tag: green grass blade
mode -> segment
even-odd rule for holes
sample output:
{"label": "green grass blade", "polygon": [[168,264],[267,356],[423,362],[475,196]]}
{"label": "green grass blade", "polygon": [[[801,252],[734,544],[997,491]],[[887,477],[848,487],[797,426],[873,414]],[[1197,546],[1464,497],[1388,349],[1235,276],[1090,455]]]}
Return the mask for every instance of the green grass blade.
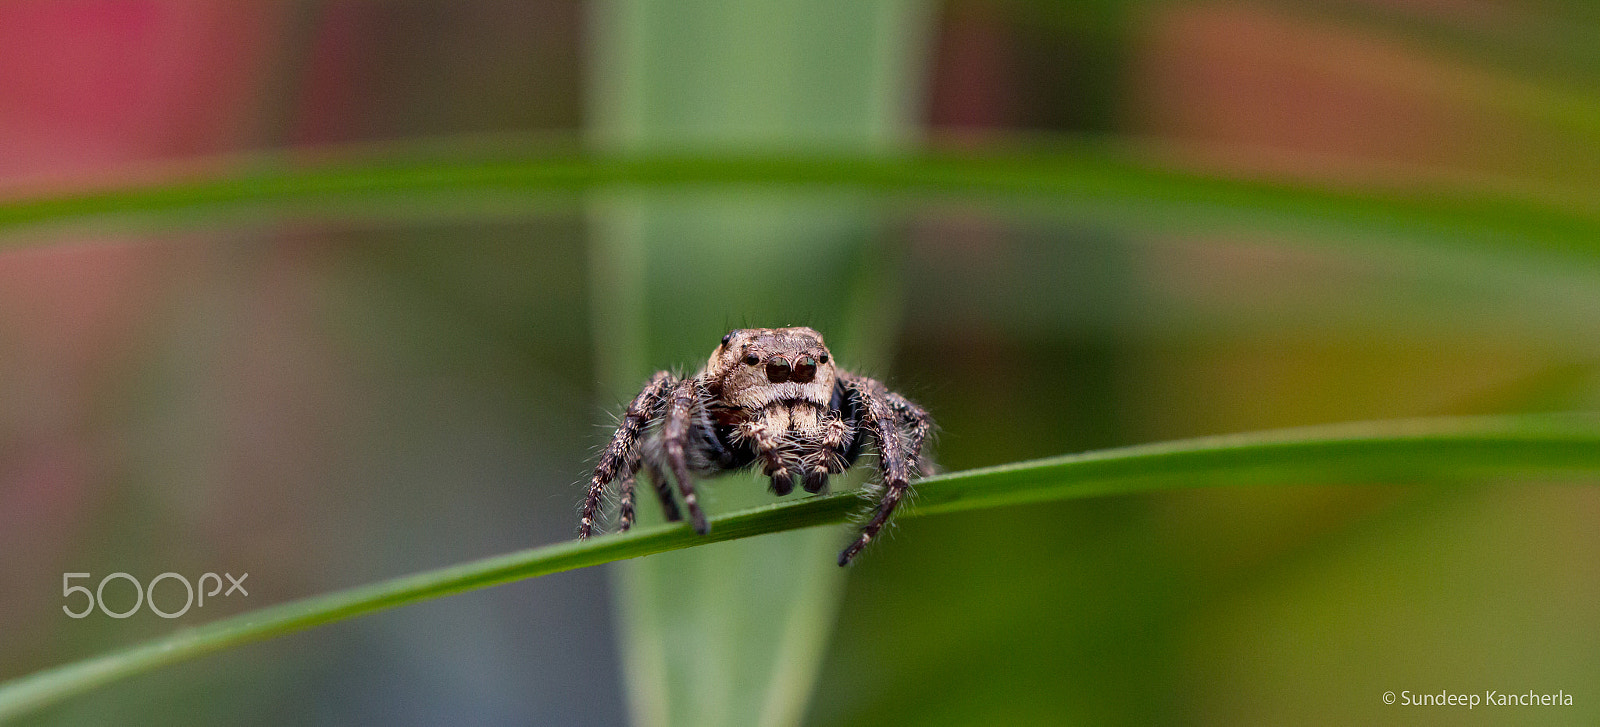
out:
{"label": "green grass blade", "polygon": [[1593,256],[1600,251],[1600,210],[1582,196],[1556,192],[1526,193],[1466,186],[1376,190],[1337,190],[1297,184],[1229,179],[1168,169],[1109,145],[1076,144],[971,154],[930,154],[896,159],[869,155],[740,157],[649,155],[621,156],[437,156],[408,163],[402,147],[380,161],[344,160],[291,165],[280,157],[244,160],[237,168],[251,170],[147,184],[0,201],[0,232],[15,232],[42,225],[100,220],[179,226],[252,215],[306,214],[393,217],[471,215],[531,209],[539,200],[564,202],[598,189],[684,190],[723,187],[861,191],[914,198],[959,196],[1009,205],[1044,203],[1046,209],[1096,216],[1135,226],[1261,227],[1345,236],[1358,233],[1449,243],[1490,244]]}
{"label": "green grass blade", "polygon": [[[598,263],[594,281],[597,358],[604,372],[635,368],[614,378],[615,400],[628,400],[650,372],[643,361],[692,361],[706,354],[701,341],[714,341],[732,325],[804,321],[826,331],[834,353],[858,366],[876,367],[892,335],[865,338],[866,328],[891,328],[900,302],[881,293],[892,289],[893,273],[873,261],[881,244],[866,203],[754,195],[677,196],[670,199],[611,200],[597,206],[595,218],[606,234],[590,238]],[[801,723],[844,590],[845,572],[831,564],[839,546],[836,533],[813,529],[629,562],[611,571],[618,637],[633,723],[642,727],[744,725],[776,727]],[[698,496],[710,513],[725,512],[770,502],[765,479],[752,472],[701,483]],[[640,525],[661,521],[653,499],[640,507]],[[850,489],[860,482],[840,477],[832,487]],[[645,336],[642,331],[679,331],[679,336]],[[817,281],[802,285],[774,285],[772,281]],[[730,310],[745,317],[730,322]],[[638,299],[671,303],[647,305]]]}
{"label": "green grass blade", "polygon": [[[1221,484],[1389,483],[1483,478],[1600,477],[1600,418],[1584,415],[1460,418],[1367,423],[1208,438],[1122,448],[1012,464],[933,477],[919,482],[916,501],[902,518],[1045,501]],[[37,672],[0,685],[0,719],[17,716],[107,683],[198,656],[390,608],[503,583],[630,558],[776,532],[839,523],[863,505],[856,496],[843,494],[797,500],[716,517],[710,536],[698,537],[685,525],[663,525],[579,543],[563,543],[493,557],[282,604],[224,619],[103,655]]]}
{"label": "green grass blade", "polygon": [[[591,10],[588,136],[607,153],[699,150],[820,148],[858,151],[902,149],[919,125],[920,57],[929,43],[931,5],[924,0],[689,0],[667,4],[643,0],[601,0]],[[696,360],[707,353],[696,340],[712,341],[730,326],[807,323],[827,332],[835,352],[860,368],[883,360],[854,344],[865,327],[893,327],[900,300],[831,293],[829,281],[852,280],[852,265],[886,242],[880,211],[866,194],[800,194],[747,189],[706,195],[655,191],[592,195],[596,260],[620,272],[616,263],[633,258],[635,276],[595,275],[597,358],[620,396],[631,396],[650,371],[639,363]],[[617,638],[632,724],[638,727],[790,727],[802,724],[843,595],[846,572],[830,565],[835,534],[815,528],[635,561],[611,569]],[[698,496],[710,512],[727,511],[768,501],[762,480],[751,474],[704,484]],[[676,331],[677,335],[636,335],[643,331]],[[882,353],[891,337],[883,336],[873,348]]]}

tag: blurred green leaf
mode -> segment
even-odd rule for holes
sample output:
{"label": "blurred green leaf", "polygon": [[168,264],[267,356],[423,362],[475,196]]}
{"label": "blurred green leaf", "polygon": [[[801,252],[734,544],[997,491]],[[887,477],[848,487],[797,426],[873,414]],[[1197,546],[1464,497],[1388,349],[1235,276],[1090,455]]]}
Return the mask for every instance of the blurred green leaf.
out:
{"label": "blurred green leaf", "polygon": [[[1600,476],[1600,418],[1590,415],[1541,415],[1537,416],[1453,418],[1364,423],[1216,437],[1105,450],[942,475],[919,481],[914,504],[902,518],[1066,499],[1210,485],[1407,482]],[[526,550],[282,604],[228,618],[86,660],[52,668],[0,684],[0,719],[17,716],[107,683],[187,659],[406,604],[538,576],[620,560],[766,534],[840,523],[865,504],[853,494],[843,493],[754,508],[714,518],[711,534],[701,538],[684,524],[643,527],[629,533]]]}
{"label": "blurred green leaf", "polygon": [[[594,239],[597,350],[618,401],[630,398],[648,373],[645,362],[694,361],[731,326],[802,321],[827,332],[833,352],[856,366],[874,366],[892,338],[868,329],[890,327],[900,304],[888,294],[894,274],[874,258],[879,237],[862,202],[829,204],[793,195],[675,195],[665,198],[610,200],[595,207],[605,233]],[[639,724],[795,724],[802,719],[843,591],[844,572],[829,564],[839,545],[830,532],[811,530],[627,563],[612,571],[621,650],[628,679],[631,712]],[[765,479],[750,472],[698,483],[701,500],[713,514],[769,501]],[[641,524],[661,521],[658,508],[646,501],[640,509]],[[835,479],[834,487],[852,488],[859,477]],[[761,256],[751,255],[752,241],[760,241]],[[743,318],[730,322],[729,311]]]}
{"label": "blurred green leaf", "polygon": [[[667,4],[642,0],[604,0],[592,8],[589,132],[605,152],[634,154],[677,149],[893,149],[909,138],[917,118],[920,58],[927,43],[930,6],[925,0],[689,0]],[[590,218],[597,226],[592,242],[602,272],[594,276],[596,348],[609,385],[624,399],[634,394],[652,364],[695,361],[730,326],[807,323],[827,332],[837,354],[858,367],[880,365],[891,336],[864,337],[866,330],[892,328],[901,302],[883,282],[895,275],[863,261],[885,241],[879,213],[863,193],[797,194],[790,190],[746,190],[729,193],[674,190],[595,195]],[[642,727],[789,727],[803,720],[843,595],[845,572],[828,565],[836,545],[829,533],[811,530],[627,563],[611,570],[618,636],[633,723]],[[701,501],[723,511],[766,501],[763,479],[750,474],[700,484]],[[834,487],[857,484],[839,477]]]}
{"label": "blurred green leaf", "polygon": [[1266,228],[1335,236],[1342,240],[1371,235],[1452,245],[1487,245],[1515,249],[1531,248],[1593,257],[1600,249],[1600,210],[1592,200],[1563,190],[1516,191],[1460,185],[1414,185],[1406,188],[1345,190],[1290,183],[1225,178],[1176,170],[1112,145],[1081,143],[990,150],[980,153],[930,153],[902,158],[870,155],[709,156],[657,154],[605,156],[501,154],[491,157],[446,152],[415,162],[416,154],[394,147],[369,158],[297,163],[284,156],[247,160],[234,171],[162,182],[17,198],[0,204],[0,231],[13,233],[45,224],[115,221],[152,226],[188,225],[252,215],[369,215],[382,219],[526,214],[552,202],[571,203],[591,191],[745,189],[872,192],[886,202],[949,202],[951,196],[1007,207],[1104,219],[1130,227],[1195,230]]}

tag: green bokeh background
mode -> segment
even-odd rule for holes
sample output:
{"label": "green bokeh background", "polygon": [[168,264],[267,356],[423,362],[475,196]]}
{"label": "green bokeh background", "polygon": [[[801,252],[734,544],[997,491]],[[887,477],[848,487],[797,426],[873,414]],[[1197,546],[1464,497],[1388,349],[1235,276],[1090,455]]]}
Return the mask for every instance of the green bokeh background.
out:
{"label": "green bokeh background", "polygon": [[[220,616],[367,581],[572,537],[583,477],[617,410],[651,369],[692,370],[731,326],[806,324],[824,329],[840,358],[885,379],[938,418],[937,460],[949,471],[1128,443],[1346,420],[1600,408],[1600,270],[1593,247],[1416,228],[1378,234],[1333,216],[1264,214],[1282,184],[1426,200],[1433,189],[1490,217],[1509,199],[1593,219],[1600,166],[1600,20],[1587,2],[1387,3],[608,2],[254,3],[253,68],[220,137],[160,144],[86,170],[61,162],[71,184],[174,158],[360,141],[381,158],[393,140],[431,137],[441,156],[510,154],[527,138],[592,154],[917,154],[930,147],[971,152],[1090,139],[1164,170],[1262,182],[1232,199],[1148,209],[1070,199],[763,189],[610,190],[556,202],[468,198],[452,214],[337,209],[311,215],[8,230],[0,264],[0,679],[19,675]],[[387,612],[136,677],[39,714],[30,723],[741,724],[1590,724],[1600,717],[1600,493],[1589,483],[1429,485],[1395,481],[1329,486],[1187,490],[917,519],[898,528],[845,574],[828,565],[849,534],[840,527],[765,537],[520,583]],[[251,594],[184,617],[70,620],[60,613],[60,573],[250,572]],[[1572,693],[1573,707],[1473,709],[1383,706],[1382,692]],[[134,3],[164,28],[245,22],[172,3]],[[716,509],[763,501],[759,482],[735,476],[708,485]],[[7,188],[33,194],[54,169],[12,165]],[[180,99],[156,115],[182,130],[197,113]],[[219,49],[201,47],[169,68],[219,63]],[[10,119],[44,102],[13,87]],[[125,30],[90,14],[71,22]]]}

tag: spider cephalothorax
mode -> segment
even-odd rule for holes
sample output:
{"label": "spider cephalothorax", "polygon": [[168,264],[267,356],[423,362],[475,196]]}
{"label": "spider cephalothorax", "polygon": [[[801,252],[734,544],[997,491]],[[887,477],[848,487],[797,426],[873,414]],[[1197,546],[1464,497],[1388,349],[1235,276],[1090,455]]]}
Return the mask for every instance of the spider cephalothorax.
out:
{"label": "spider cephalothorax", "polygon": [[616,480],[620,492],[619,529],[628,530],[634,521],[634,494],[638,470],[646,468],[669,521],[682,519],[665,473],[671,473],[695,531],[705,535],[710,529],[696,497],[692,475],[709,476],[758,464],[770,480],[770,490],[779,497],[790,493],[798,481],[808,493],[824,492],[830,475],[841,473],[856,461],[869,438],[878,453],[883,489],[873,516],[863,525],[860,535],[838,558],[844,566],[877,535],[909,488],[909,479],[921,464],[921,448],[933,424],[924,410],[871,379],[838,370],[820,334],[806,327],[772,329],[739,329],[726,334],[704,367],[692,377],[679,379],[664,371],[656,373],[630,405],[594,473],[582,511],[580,538],[592,536],[605,488]]}

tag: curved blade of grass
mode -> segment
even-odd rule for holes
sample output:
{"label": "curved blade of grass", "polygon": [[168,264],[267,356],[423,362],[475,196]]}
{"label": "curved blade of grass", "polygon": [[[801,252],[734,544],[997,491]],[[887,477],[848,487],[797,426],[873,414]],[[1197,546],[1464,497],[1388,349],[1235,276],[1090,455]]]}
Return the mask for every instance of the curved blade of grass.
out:
{"label": "curved blade of grass", "polygon": [[[918,484],[916,503],[901,518],[1019,504],[1210,485],[1411,482],[1475,478],[1600,477],[1600,417],[1585,415],[1450,418],[1352,424],[1207,438],[1137,446],[997,466],[927,478]],[[657,526],[588,541],[562,543],[488,558],[264,608],[73,663],[51,668],[0,684],[0,719],[17,716],[104,684],[201,655],[411,603],[543,575],[674,550],[771,533],[841,523],[863,503],[851,493],[802,499],[715,517],[710,535],[701,537],[682,524]]]}
{"label": "curved blade of grass", "polygon": [[1030,201],[1141,226],[1178,222],[1278,228],[1310,232],[1363,232],[1450,243],[1486,243],[1594,256],[1600,249],[1600,209],[1583,199],[1557,193],[1523,194],[1469,187],[1421,187],[1404,191],[1332,190],[1305,185],[1222,178],[1164,168],[1109,144],[1056,145],[976,154],[939,154],[890,158],[869,155],[701,156],[663,155],[605,156],[501,154],[498,158],[434,156],[421,162],[398,146],[380,156],[311,163],[280,155],[238,160],[234,171],[163,182],[0,201],[0,233],[46,224],[110,219],[174,225],[254,214],[484,215],[488,209],[526,211],[540,199],[565,201],[595,189],[685,189],[734,186],[863,191],[891,195],[957,195],[1011,204]]}

